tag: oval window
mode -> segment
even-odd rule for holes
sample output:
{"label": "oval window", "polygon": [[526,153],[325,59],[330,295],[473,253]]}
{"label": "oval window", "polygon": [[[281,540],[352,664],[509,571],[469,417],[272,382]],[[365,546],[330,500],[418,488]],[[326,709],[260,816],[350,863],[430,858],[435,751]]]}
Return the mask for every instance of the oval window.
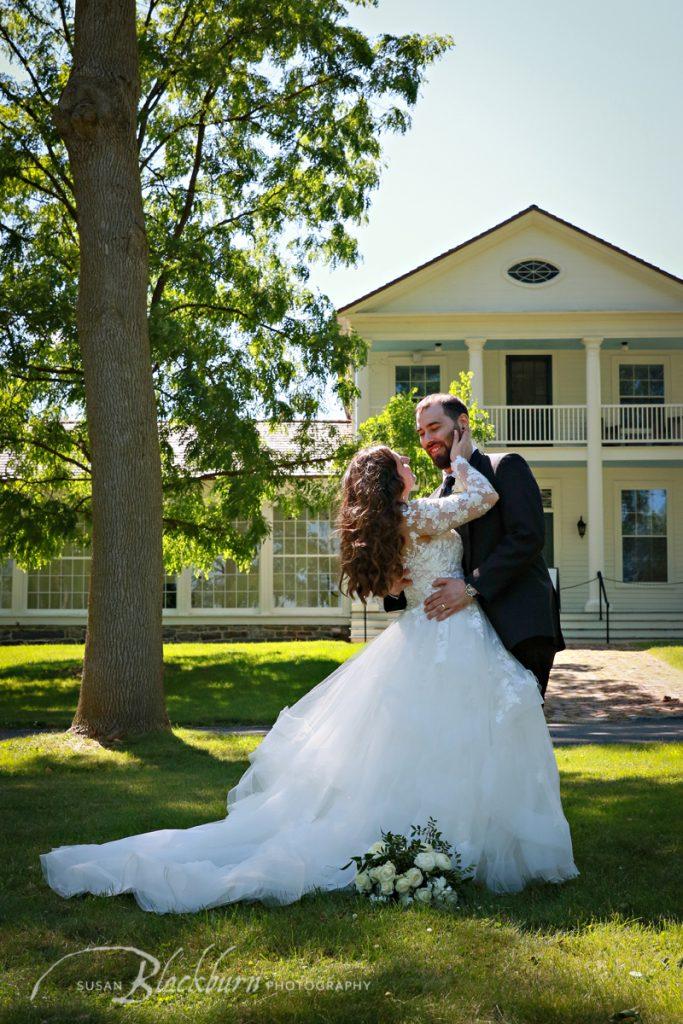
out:
{"label": "oval window", "polygon": [[517,281],[527,284],[535,284],[544,283],[553,279],[559,274],[559,268],[549,262],[535,259],[530,259],[516,263],[508,269],[508,275]]}

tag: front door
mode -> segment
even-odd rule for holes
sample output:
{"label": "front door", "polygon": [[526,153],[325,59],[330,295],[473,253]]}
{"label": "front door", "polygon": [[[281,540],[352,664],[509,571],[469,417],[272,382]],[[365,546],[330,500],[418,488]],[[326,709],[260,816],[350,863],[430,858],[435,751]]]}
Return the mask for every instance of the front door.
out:
{"label": "front door", "polygon": [[552,355],[507,355],[506,360],[506,403],[508,408],[508,443],[552,443],[552,413],[550,409],[530,409],[513,407],[552,406]]}

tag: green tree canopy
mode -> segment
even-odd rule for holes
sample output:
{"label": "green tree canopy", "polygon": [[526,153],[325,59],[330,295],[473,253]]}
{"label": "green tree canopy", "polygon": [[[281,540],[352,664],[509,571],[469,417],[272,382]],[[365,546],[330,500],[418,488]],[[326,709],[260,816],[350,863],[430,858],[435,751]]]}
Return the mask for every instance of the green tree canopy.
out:
{"label": "green tree canopy", "polygon": [[[405,132],[427,68],[452,44],[449,37],[383,34],[371,40],[351,24],[353,8],[375,0],[179,0],[175,5],[151,0],[137,9],[142,86],[137,135],[150,259],[149,315],[154,377],[162,444],[166,568],[171,572],[190,562],[206,568],[218,552],[245,558],[265,532],[260,506],[288,477],[323,458],[307,424],[315,417],[328,379],[343,403],[353,396],[350,369],[365,359],[362,338],[342,334],[329,301],[308,284],[312,261],[352,265],[359,252],[348,226],[363,222],[381,171],[381,140],[387,132]],[[73,184],[65,151],[52,116],[68,75],[73,43],[71,0],[21,0],[0,17],[0,43],[13,71],[0,75],[0,450],[12,455],[0,492],[0,558],[11,556],[26,568],[53,556],[89,522],[91,465],[85,416],[82,367],[75,322],[79,251]],[[264,445],[255,421],[303,421],[292,450],[280,454]],[[250,522],[245,535],[233,528],[236,517]]]}
{"label": "green tree canopy", "polygon": [[[427,454],[421,447],[416,429],[416,389],[410,394],[403,393],[392,396],[382,412],[365,420],[360,426],[355,438],[339,445],[334,457],[335,472],[327,484],[326,497],[331,496],[352,456],[361,448],[377,444],[385,444],[402,454],[410,457],[412,469],[416,477],[416,486],[412,496],[418,497],[430,495],[440,483],[440,474]],[[450,384],[449,392],[455,395],[467,406],[473,439],[482,446],[495,437],[495,430],[486,411],[479,408],[472,396],[472,371],[464,371]]]}

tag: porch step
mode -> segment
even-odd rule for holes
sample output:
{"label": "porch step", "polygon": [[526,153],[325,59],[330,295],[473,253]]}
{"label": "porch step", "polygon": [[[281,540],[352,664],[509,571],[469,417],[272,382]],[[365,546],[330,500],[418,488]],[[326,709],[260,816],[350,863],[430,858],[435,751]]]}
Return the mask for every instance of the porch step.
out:
{"label": "porch step", "polygon": [[[610,612],[610,641],[622,641],[677,640],[683,638],[683,615],[670,612],[661,613],[653,612]],[[596,613],[562,613],[561,621],[565,639],[571,640],[604,641],[606,636],[606,618],[600,619]]]}
{"label": "porch step", "polygon": [[[669,612],[663,613],[620,613],[612,612],[610,616],[610,641],[661,641],[683,640],[683,615]],[[606,635],[606,618],[601,621],[596,613],[563,613],[561,621],[565,639],[573,641],[604,642]],[[353,608],[351,620],[351,642],[370,641],[380,634],[396,616],[369,608],[365,624],[362,609]]]}

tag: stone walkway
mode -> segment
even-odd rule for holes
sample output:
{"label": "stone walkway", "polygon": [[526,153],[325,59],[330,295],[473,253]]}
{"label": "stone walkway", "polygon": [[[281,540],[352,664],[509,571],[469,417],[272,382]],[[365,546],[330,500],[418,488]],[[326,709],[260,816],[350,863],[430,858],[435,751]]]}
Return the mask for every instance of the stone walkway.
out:
{"label": "stone walkway", "polygon": [[683,673],[645,651],[595,644],[569,648],[557,654],[546,695],[545,711],[548,722],[627,721],[634,718],[683,715]]}

